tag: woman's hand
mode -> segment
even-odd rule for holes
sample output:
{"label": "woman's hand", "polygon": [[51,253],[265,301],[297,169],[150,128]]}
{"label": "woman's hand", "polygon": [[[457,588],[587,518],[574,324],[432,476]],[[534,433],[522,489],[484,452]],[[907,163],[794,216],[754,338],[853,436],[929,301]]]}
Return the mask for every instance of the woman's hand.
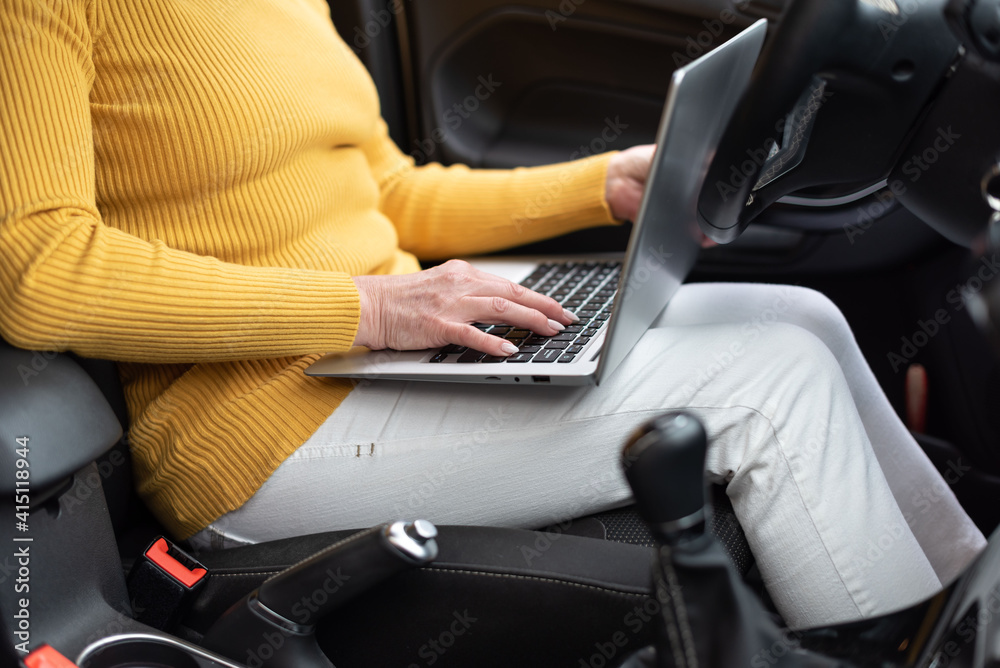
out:
{"label": "woman's hand", "polygon": [[[609,163],[607,171],[605,197],[613,216],[621,220],[635,220],[638,214],[655,150],[655,145],[640,145],[628,149],[614,155]],[[717,246],[716,242],[701,234],[701,247],[706,248]]]}
{"label": "woman's hand", "polygon": [[507,324],[548,336],[556,334],[578,318],[561,307],[556,301],[503,278],[483,272],[460,260],[451,260],[439,266],[413,274],[380,276],[357,276],[352,278],[359,291],[361,319],[354,343],[373,349],[420,350],[454,343],[497,356],[505,356],[517,352],[517,348],[507,341],[479,330],[472,323]]}
{"label": "woman's hand", "polygon": [[609,162],[607,170],[605,197],[613,216],[620,220],[634,220],[638,213],[642,197],[656,145],[640,145],[625,150],[614,155]]}

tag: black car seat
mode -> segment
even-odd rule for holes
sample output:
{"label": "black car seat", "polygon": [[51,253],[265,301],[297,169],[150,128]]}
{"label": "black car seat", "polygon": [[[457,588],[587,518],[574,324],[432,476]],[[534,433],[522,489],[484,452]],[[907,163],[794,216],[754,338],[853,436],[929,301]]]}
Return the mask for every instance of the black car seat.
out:
{"label": "black car seat", "polygon": [[[607,535],[642,542],[648,538],[621,520],[623,512],[581,519],[549,532],[483,527],[439,527],[437,559],[429,565],[403,572],[316,622],[316,637],[336,665],[408,665],[432,660],[439,666],[563,663],[573,655],[609,665],[609,655],[620,656],[651,643],[653,610],[649,572],[655,549],[607,539]],[[48,456],[66,473],[80,469],[61,484],[56,476],[45,498],[32,497],[31,529],[36,545],[32,599],[35,638],[50,642],[69,656],[102,641],[118,642],[124,633],[147,635],[153,630],[135,621],[136,608],[125,592],[125,570],[161,529],[135,497],[125,438],[109,450],[119,431],[107,402],[127,421],[115,365],[51,352],[35,353],[0,344],[0,433],[6,444],[11,430],[43,436],[32,451],[43,455],[42,444],[57,446]],[[352,532],[330,532],[197,555],[212,573],[171,635],[196,643],[224,611],[271,576],[342,539]],[[44,368],[27,386],[18,371],[37,363]],[[96,414],[104,415],[99,435],[82,425]],[[94,464],[80,452],[107,453]],[[0,591],[0,609],[17,604]],[[732,526],[732,521],[719,512],[717,526]],[[456,641],[457,631],[470,632],[461,644]],[[238,659],[255,666],[252,655]]]}
{"label": "black car seat", "polygon": [[[643,606],[651,604],[648,566],[653,554],[654,540],[632,506],[601,513],[537,531],[476,527],[439,527],[440,557],[431,565],[403,573],[321,621],[316,635],[335,665],[405,665],[420,658],[421,647],[443,665],[483,665],[484,653],[503,665],[526,660],[539,661],[547,650],[552,662],[564,661],[569,652],[585,652],[588,661],[597,643],[623,625],[632,649],[650,641],[651,628]],[[209,580],[173,632],[196,644],[221,614],[271,576],[355,532],[335,531],[194,555],[210,570]],[[101,459],[113,465],[98,466],[115,535],[125,569],[163,529],[134,492],[126,436]],[[711,526],[742,575],[752,571],[753,558],[723,487],[712,486],[715,509]],[[127,426],[128,414],[116,368],[112,362],[71,356],[96,383],[121,422]],[[432,641],[458,618],[490,621],[475,628],[475,641],[467,641],[444,656],[436,656]],[[552,627],[553,614],[566,622]],[[523,641],[511,644],[512,631]]]}

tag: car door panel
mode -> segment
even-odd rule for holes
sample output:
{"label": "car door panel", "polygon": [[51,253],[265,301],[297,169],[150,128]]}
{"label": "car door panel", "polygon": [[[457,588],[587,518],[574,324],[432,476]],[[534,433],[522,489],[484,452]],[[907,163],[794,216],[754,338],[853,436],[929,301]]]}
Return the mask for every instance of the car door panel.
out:
{"label": "car door panel", "polygon": [[543,164],[653,140],[672,70],[729,38],[756,18],[756,3],[743,3],[742,11],[729,2],[568,0],[557,3],[541,0],[513,5],[503,0],[476,0],[469,2],[437,0],[405,3],[400,30],[405,33],[404,79],[412,83],[407,103],[413,141],[403,150],[414,151],[418,159],[458,162],[485,167]]}

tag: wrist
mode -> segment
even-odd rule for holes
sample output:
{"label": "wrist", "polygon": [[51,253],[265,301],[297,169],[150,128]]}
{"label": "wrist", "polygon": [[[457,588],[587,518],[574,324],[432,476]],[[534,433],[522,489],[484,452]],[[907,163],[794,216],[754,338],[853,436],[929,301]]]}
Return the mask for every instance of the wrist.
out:
{"label": "wrist", "polygon": [[355,346],[363,346],[371,348],[376,348],[378,325],[378,319],[377,292],[374,288],[373,276],[356,276],[351,278],[358,292],[359,300],[359,315],[358,326],[353,344]]}
{"label": "wrist", "polygon": [[621,196],[621,192],[624,185],[624,180],[622,176],[621,159],[621,153],[615,153],[610,159],[607,165],[604,196],[606,205],[612,216],[618,220],[624,220],[620,213],[618,203]]}

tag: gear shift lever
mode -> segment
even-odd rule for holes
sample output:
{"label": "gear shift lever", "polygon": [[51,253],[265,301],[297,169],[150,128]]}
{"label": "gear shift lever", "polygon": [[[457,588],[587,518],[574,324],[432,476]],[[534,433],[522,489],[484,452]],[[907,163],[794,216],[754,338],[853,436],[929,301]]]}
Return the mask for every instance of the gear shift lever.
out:
{"label": "gear shift lever", "polygon": [[708,515],[704,469],[707,441],[705,429],[694,416],[681,412],[664,414],[643,426],[628,440],[622,455],[622,464],[635,498],[636,506],[659,545],[652,570],[653,588],[660,607],[659,637],[653,653],[648,648],[631,656],[621,668],[726,668],[764,664],[772,668],[794,668],[835,665],[836,661],[802,650],[790,650],[774,663],[761,661],[762,653],[784,637],[754,594],[745,585],[714,535],[705,531]]}

